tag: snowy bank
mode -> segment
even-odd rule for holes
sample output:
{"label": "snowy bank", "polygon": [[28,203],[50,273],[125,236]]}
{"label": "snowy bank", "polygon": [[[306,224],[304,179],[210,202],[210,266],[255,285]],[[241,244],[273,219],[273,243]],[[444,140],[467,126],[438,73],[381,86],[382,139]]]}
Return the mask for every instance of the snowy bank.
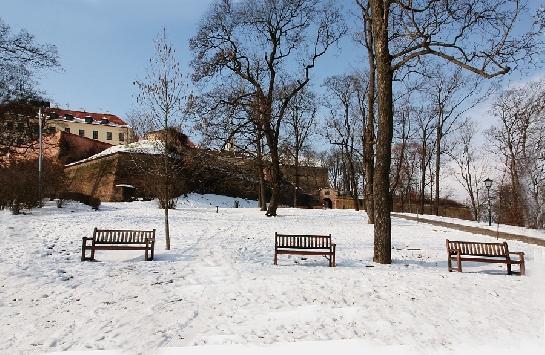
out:
{"label": "snowy bank", "polygon": [[[466,220],[455,218],[446,217],[431,215],[423,214],[425,215],[418,215],[418,217],[431,220],[457,224],[466,226],[477,227],[489,230],[508,233],[531,237],[545,240],[545,230],[530,229],[523,227],[500,224],[493,223],[490,227],[487,222],[479,222]],[[397,214],[410,216],[413,217],[417,217],[417,214],[407,213],[400,213],[396,212]]]}

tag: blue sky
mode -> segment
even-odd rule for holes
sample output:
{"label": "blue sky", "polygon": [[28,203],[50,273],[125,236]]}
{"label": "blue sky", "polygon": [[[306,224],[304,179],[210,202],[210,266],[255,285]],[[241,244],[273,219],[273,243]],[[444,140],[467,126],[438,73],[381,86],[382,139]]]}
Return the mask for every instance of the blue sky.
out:
{"label": "blue sky", "polygon": [[[62,107],[78,110],[82,109],[95,112],[109,112],[124,117],[135,105],[133,81],[142,75],[147,61],[153,53],[153,40],[162,27],[166,27],[171,40],[177,50],[179,59],[189,73],[188,63],[192,59],[188,47],[189,38],[195,34],[198,22],[207,10],[212,0],[0,0],[2,4],[1,18],[16,31],[23,27],[36,36],[38,42],[55,44],[58,48],[63,71],[43,73],[40,79],[42,89],[53,102]],[[364,50],[352,42],[348,35],[340,44],[319,61],[313,73],[314,87],[318,87],[327,76],[362,68]],[[529,69],[522,73],[514,73],[502,79],[505,86],[512,82],[519,83],[542,74],[542,70]],[[484,104],[475,110],[482,130],[491,123],[486,117],[488,109]],[[360,23],[353,18],[347,21],[351,31],[360,30]],[[353,0],[338,0],[343,2],[347,13],[353,6]]]}
{"label": "blue sky", "polygon": [[[191,57],[188,47],[189,38],[195,34],[198,22],[208,8],[212,0],[6,0],[2,0],[1,18],[15,30],[24,28],[36,36],[37,41],[55,44],[58,48],[63,70],[58,72],[47,72],[40,78],[41,86],[51,100],[60,106],[78,110],[113,113],[124,117],[134,104],[134,90],[132,83],[143,71],[147,61],[153,53],[152,41],[162,27],[166,27],[171,40],[177,50],[180,62],[187,68]],[[341,44],[340,50],[335,49],[321,61],[315,71],[317,85],[327,76],[358,67],[362,51],[347,38]]]}

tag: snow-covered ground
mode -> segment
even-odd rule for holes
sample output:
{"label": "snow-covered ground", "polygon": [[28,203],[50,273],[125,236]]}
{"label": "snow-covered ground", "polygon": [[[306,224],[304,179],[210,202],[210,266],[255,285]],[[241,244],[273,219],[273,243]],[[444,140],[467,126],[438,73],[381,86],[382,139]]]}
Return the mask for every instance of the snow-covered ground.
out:
{"label": "snow-covered ground", "polygon": [[[60,210],[51,205],[26,215],[14,216],[0,210],[0,354],[96,350],[107,350],[98,354],[113,354],[120,350],[164,354],[208,354],[336,353],[344,355],[368,353],[459,353],[497,351],[501,354],[513,352],[541,354],[545,340],[545,254],[545,248],[509,241],[510,250],[526,252],[527,276],[505,276],[505,265],[484,264],[464,266],[464,273],[447,273],[445,239],[493,241],[490,237],[479,236],[400,219],[393,219],[393,265],[379,265],[372,262],[373,244],[372,227],[366,224],[366,214],[349,210],[309,210],[281,209],[277,218],[267,218],[256,208],[221,208],[217,214],[215,205],[231,206],[233,201],[215,196],[192,196],[179,200],[179,208],[170,213],[172,250],[165,252],[162,225],[163,214],[154,202],[104,203],[98,212],[74,203]],[[95,255],[99,262],[80,262],[81,237],[90,236],[94,226],[106,228],[158,229],[156,261],[144,262],[143,252],[100,251]],[[274,231],[289,233],[331,234],[337,245],[337,268],[328,268],[326,259],[319,257],[280,256],[278,267],[273,264]]]}
{"label": "snow-covered ground", "polygon": [[[466,220],[455,218],[446,217],[431,215],[425,215],[419,215],[421,218],[445,222],[458,224],[466,226],[477,227],[490,230],[531,237],[545,240],[545,230],[529,229],[524,227],[514,226],[502,224],[497,224],[493,223],[490,227],[487,222],[479,222]],[[417,214],[405,213],[398,213],[403,214],[408,216],[417,217]]]}

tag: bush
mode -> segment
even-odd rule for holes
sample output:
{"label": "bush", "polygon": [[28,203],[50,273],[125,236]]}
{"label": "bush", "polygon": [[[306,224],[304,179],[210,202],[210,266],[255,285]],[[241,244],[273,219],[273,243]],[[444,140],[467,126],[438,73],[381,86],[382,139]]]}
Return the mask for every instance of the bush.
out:
{"label": "bush", "polygon": [[81,193],[77,192],[64,192],[60,194],[59,198],[62,200],[71,200],[79,202],[92,207],[94,210],[98,210],[98,209],[101,204],[101,200],[98,198]]}
{"label": "bush", "polygon": [[0,169],[0,209],[7,209],[11,210],[13,214],[19,214],[21,209],[31,209],[39,206],[38,191],[38,178],[37,163],[34,161],[28,161],[11,164],[9,167],[4,167]]}

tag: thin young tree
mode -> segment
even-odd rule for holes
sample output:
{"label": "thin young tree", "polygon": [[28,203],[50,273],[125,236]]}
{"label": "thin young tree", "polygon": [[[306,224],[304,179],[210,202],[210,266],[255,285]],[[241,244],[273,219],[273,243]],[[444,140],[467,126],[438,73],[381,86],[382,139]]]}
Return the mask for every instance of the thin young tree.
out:
{"label": "thin young tree", "polygon": [[166,29],[163,29],[154,41],[154,54],[149,60],[145,76],[142,80],[137,80],[133,83],[138,89],[137,101],[143,111],[145,111],[150,119],[158,120],[163,130],[162,138],[163,144],[163,174],[162,180],[164,194],[162,204],[164,215],[166,250],[170,250],[171,245],[169,229],[169,208],[172,207],[170,186],[172,185],[171,178],[171,162],[169,156],[169,130],[174,123],[180,121],[183,112],[182,103],[184,99],[184,91],[185,87],[183,75],[175,51],[168,38]]}

